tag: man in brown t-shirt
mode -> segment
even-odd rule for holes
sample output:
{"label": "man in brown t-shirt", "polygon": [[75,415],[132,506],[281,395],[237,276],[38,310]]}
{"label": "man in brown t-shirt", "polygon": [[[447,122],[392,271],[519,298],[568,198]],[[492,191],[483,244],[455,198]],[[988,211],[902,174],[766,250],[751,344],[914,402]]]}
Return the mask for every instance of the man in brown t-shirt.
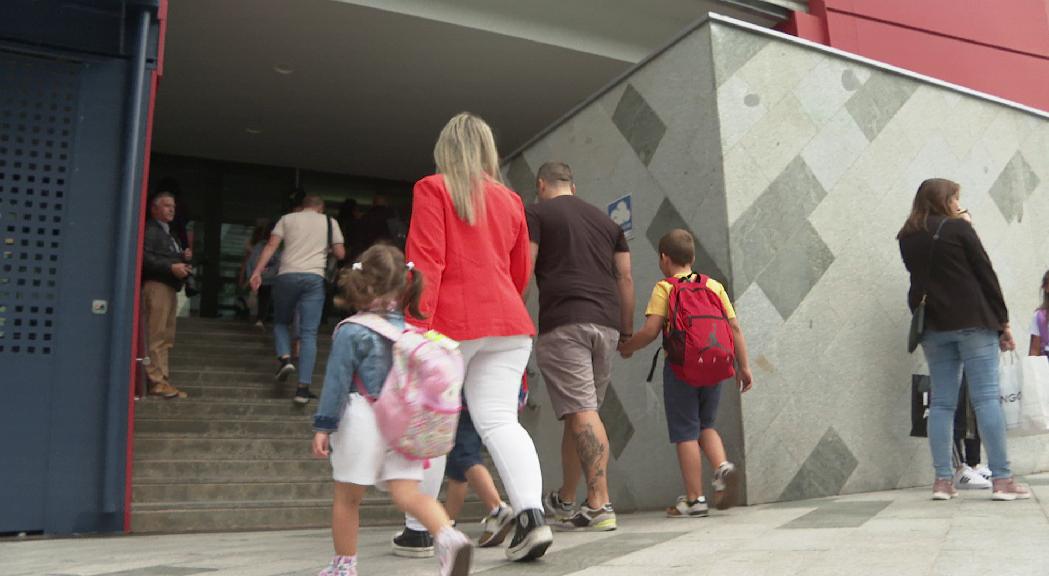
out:
{"label": "man in brown t-shirt", "polygon": [[[601,210],[575,196],[575,187],[570,167],[562,162],[549,162],[540,167],[537,177],[539,203],[528,207],[526,213],[539,296],[539,336],[534,350],[557,417],[565,422],[562,449],[563,485],[544,498],[547,509],[568,529],[613,530],[617,525],[607,488],[608,438],[598,411],[611,380],[611,362],[619,341],[632,335],[634,302],[629,249],[623,231]],[[587,481],[587,500],[576,509],[574,502],[578,481],[583,474]]]}

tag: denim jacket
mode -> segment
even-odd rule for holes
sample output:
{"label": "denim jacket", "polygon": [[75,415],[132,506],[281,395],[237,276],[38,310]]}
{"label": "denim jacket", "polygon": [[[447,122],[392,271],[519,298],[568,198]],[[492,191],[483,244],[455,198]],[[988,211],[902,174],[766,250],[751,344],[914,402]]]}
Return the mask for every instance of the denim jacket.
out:
{"label": "denim jacket", "polygon": [[[320,432],[332,432],[338,429],[341,418],[350,394],[357,391],[357,376],[369,396],[377,398],[392,365],[392,342],[362,325],[347,323],[340,327],[336,332],[327,364],[323,388],[313,426],[314,430]],[[404,316],[397,312],[388,312],[383,315],[389,322],[400,329],[404,329]]]}

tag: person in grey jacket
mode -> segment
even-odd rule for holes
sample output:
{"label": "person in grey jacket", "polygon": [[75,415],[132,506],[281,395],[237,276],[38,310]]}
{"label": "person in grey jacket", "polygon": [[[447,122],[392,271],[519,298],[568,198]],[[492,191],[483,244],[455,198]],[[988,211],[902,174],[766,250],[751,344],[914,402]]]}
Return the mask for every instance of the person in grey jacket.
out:
{"label": "person in grey jacket", "polygon": [[191,249],[182,247],[179,242],[171,233],[169,226],[175,215],[175,199],[170,193],[160,192],[150,201],[150,217],[147,222],[144,236],[141,297],[141,311],[146,332],[146,345],[150,362],[146,368],[149,384],[149,393],[167,398],[184,398],[188,395],[170,383],[168,353],[174,345],[177,307],[177,294],[193,271],[188,262],[192,257]]}

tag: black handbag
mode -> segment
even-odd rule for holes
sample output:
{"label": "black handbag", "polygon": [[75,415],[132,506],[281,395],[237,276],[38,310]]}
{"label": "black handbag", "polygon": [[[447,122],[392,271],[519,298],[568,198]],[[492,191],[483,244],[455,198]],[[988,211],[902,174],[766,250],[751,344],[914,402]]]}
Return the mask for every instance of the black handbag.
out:
{"label": "black handbag", "polygon": [[[913,312],[908,337],[908,352],[913,353],[917,348],[920,343],[925,331],[925,322],[927,291],[924,291],[918,305]],[[948,218],[944,218],[940,223],[932,237],[932,242],[930,246],[929,263],[929,272],[931,277],[933,261],[933,251],[942,229]]]}
{"label": "black handbag", "polygon": [[329,290],[333,288],[336,284],[337,280],[338,264],[333,252],[333,219],[330,217],[326,217],[327,221],[327,243],[325,269],[325,280]]}
{"label": "black handbag", "polygon": [[912,375],[911,394],[911,424],[910,437],[927,437],[929,409],[931,398],[931,381],[928,375]]}

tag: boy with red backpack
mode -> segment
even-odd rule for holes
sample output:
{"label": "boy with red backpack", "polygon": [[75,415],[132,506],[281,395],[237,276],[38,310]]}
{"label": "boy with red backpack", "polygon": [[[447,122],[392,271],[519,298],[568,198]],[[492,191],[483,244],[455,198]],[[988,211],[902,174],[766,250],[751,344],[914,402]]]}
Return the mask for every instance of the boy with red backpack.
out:
{"label": "boy with red backpack", "polygon": [[752,381],[745,340],[726,291],[719,282],[692,270],[695,249],[693,236],[687,230],[675,229],[663,236],[659,243],[659,266],[666,278],[656,284],[646,310],[646,321],[642,329],[618,348],[625,359],[662,334],[666,358],[663,377],[665,407],[670,440],[675,445],[686,492],[666,513],[671,518],[701,517],[708,515],[708,505],[703,495],[701,452],[705,454],[715,473],[713,484],[716,509],[724,510],[737,504],[739,495],[739,477],[735,466],[727,460],[723,443],[713,424],[716,418],[722,381],[733,378],[741,392],[749,391]]}

